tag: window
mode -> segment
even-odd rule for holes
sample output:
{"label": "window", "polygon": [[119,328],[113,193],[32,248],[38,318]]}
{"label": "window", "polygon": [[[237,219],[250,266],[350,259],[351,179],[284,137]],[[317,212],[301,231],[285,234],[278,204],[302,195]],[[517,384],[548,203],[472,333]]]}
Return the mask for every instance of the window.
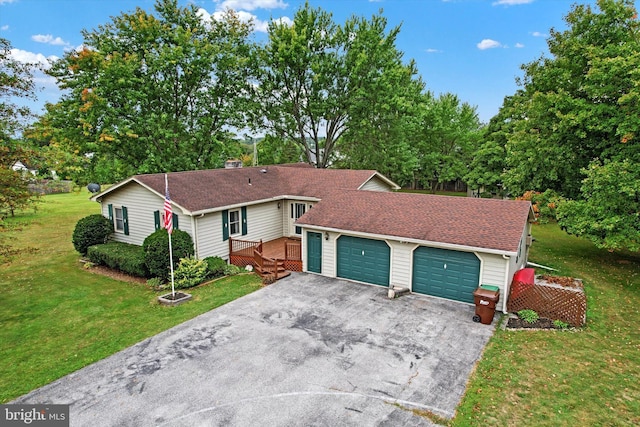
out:
{"label": "window", "polygon": [[229,211],[229,230],[231,235],[235,235],[240,233],[240,212],[239,210],[235,210],[233,211]]}
{"label": "window", "polygon": [[123,211],[121,207],[114,207],[114,219],[115,231],[120,232],[124,232],[124,220]]}
{"label": "window", "polygon": [[[292,217],[294,221],[298,219],[305,214],[306,208],[306,204],[304,203],[296,203],[292,205]],[[297,226],[295,226],[295,234],[301,234],[301,227]]]}
{"label": "window", "polygon": [[112,204],[108,204],[108,215],[109,221],[111,221],[116,232],[120,232],[126,234],[124,235],[129,235],[128,213],[126,206],[119,206],[117,207]]}
{"label": "window", "polygon": [[[155,210],[154,213],[155,230],[164,229],[164,223],[165,215],[164,211]],[[173,229],[175,230],[179,229],[178,224],[179,224],[178,215],[175,211],[172,214],[173,225]]]}
{"label": "window", "polygon": [[306,210],[306,204],[304,203],[295,203],[292,207],[292,217],[295,221],[296,220],[302,216],[303,216]]}

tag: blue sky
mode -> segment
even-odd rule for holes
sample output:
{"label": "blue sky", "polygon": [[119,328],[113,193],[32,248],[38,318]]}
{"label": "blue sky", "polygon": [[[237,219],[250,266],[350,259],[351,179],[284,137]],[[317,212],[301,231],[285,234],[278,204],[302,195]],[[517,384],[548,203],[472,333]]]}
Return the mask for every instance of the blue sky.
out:
{"label": "blue sky", "polygon": [[[546,41],[550,29],[562,30],[567,27],[563,19],[576,1],[571,0],[310,0],[311,5],[332,12],[335,22],[342,24],[350,15],[369,16],[382,9],[390,27],[402,25],[397,44],[407,60],[413,58],[428,89],[436,94],[448,92],[457,94],[461,100],[475,106],[482,121],[486,122],[498,112],[504,97],[513,94],[517,89],[515,78],[522,75],[520,65],[534,60],[543,55],[548,55]],[[111,21],[111,17],[140,8],[153,12],[154,0],[0,0],[0,37],[8,39],[14,48],[13,55],[17,60],[46,63],[48,58],[62,57],[66,50],[78,48],[83,42],[81,29],[91,30]],[[228,6],[244,16],[253,18],[256,25],[255,38],[260,41],[266,40],[266,24],[270,18],[289,20],[305,0],[178,0],[181,5],[192,3],[203,10],[202,15],[212,15]],[[56,102],[60,95],[54,81],[39,73],[37,80],[39,88],[38,101],[31,106],[40,113],[45,102]],[[578,3],[595,5],[595,0],[583,0]]]}

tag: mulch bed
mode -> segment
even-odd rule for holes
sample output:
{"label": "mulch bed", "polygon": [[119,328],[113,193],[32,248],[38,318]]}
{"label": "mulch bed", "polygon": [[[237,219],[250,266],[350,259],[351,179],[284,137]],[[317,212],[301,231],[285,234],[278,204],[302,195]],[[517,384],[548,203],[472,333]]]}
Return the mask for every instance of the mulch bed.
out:
{"label": "mulch bed", "polygon": [[147,283],[147,279],[133,276],[129,275],[117,270],[111,269],[107,267],[96,265],[86,269],[86,270],[92,273],[112,278],[113,279],[125,282],[146,285]]}
{"label": "mulch bed", "polygon": [[531,323],[519,318],[509,318],[506,327],[510,329],[561,329],[555,327],[551,319],[543,318],[539,318],[536,322]]}

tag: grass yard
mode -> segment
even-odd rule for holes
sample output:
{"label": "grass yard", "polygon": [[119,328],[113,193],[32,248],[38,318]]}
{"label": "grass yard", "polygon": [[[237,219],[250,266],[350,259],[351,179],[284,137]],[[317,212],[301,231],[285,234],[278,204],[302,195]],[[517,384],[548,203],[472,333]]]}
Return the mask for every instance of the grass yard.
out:
{"label": "grass yard", "polygon": [[578,332],[558,331],[508,331],[498,330],[490,342],[471,380],[456,417],[449,425],[458,426],[640,426],[640,254],[619,254],[596,249],[589,241],[569,236],[553,224],[534,226],[533,233],[535,238],[530,257],[530,261],[559,269],[555,274],[583,278],[588,301],[587,326]]}
{"label": "grass yard", "polygon": [[85,192],[45,196],[37,213],[29,212],[16,218],[7,220],[10,231],[2,233],[0,244],[9,244],[18,252],[8,263],[4,258],[0,267],[0,286],[3,290],[0,305],[0,344],[0,403],[6,402],[129,346],[155,334],[258,289],[261,282],[255,275],[242,275],[220,280],[210,285],[190,290],[195,300],[176,307],[164,307],[157,304],[155,298],[159,294],[153,292],[145,285],[137,285],[118,281],[84,270],[78,261],[79,257],[71,242],[71,235],[77,220],[87,215],[99,212],[99,204],[88,201],[89,193]]}
{"label": "grass yard", "polygon": [[[534,226],[535,241],[530,257],[531,261],[559,269],[558,274],[583,278],[588,300],[587,326],[580,331],[496,331],[472,377],[456,417],[445,424],[452,426],[640,426],[640,254],[619,254],[597,249],[588,241],[566,235],[554,224]],[[0,284],[4,292],[0,306],[0,343],[0,403],[5,402],[129,346],[143,339],[259,288],[261,282],[252,275],[236,276],[193,290],[194,301],[174,308],[162,307],[155,302],[156,294],[145,286],[121,282],[88,272],[81,267],[70,237],[77,219],[99,211],[98,205],[88,201],[88,193],[46,196],[37,214],[29,213],[8,221],[11,230],[0,235],[0,246],[9,242],[19,251],[10,262],[0,265]]]}

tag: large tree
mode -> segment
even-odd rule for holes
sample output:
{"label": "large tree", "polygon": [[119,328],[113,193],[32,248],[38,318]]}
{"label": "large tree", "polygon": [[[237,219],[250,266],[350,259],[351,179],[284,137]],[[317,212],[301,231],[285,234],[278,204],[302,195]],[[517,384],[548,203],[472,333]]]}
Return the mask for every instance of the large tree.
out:
{"label": "large tree", "polygon": [[488,125],[483,128],[478,142],[467,171],[463,179],[468,186],[480,196],[484,193],[488,195],[495,194],[510,194],[509,189],[504,188],[503,175],[506,165],[505,161],[506,153],[505,148],[508,138],[512,134],[513,120],[508,115],[511,110],[507,108],[511,101],[511,97],[506,97],[503,105],[498,114],[491,119]]}
{"label": "large tree", "polygon": [[580,200],[571,200],[560,204],[557,209],[557,216],[561,227],[571,234],[585,237],[593,241],[596,246],[612,250],[627,249],[631,251],[640,251],[640,162],[628,160],[606,162],[602,164],[594,162],[585,170],[586,176],[581,188],[584,198]]}
{"label": "large tree", "polygon": [[569,28],[562,32],[551,30],[548,45],[551,58],[544,57],[523,66],[524,76],[520,81],[522,87],[504,108],[511,110],[508,115],[514,120],[513,131],[506,146],[508,171],[505,178],[509,187],[516,191],[553,189],[569,197],[581,197],[582,170],[596,159],[622,160],[638,154],[638,97],[640,58],[640,33],[633,0],[598,0],[598,11],[588,5],[575,5],[565,19]]}
{"label": "large tree", "polygon": [[[368,142],[390,142],[397,131],[388,129],[395,125],[389,120],[399,118],[408,108],[412,94],[407,93],[408,85],[420,92],[422,84],[411,81],[416,72],[414,64],[402,64],[402,54],[395,45],[399,27],[387,30],[387,21],[380,13],[369,19],[352,17],[342,25],[334,23],[331,13],[310,7],[307,3],[296,12],[291,25],[273,20],[269,27],[269,40],[261,54],[263,71],[259,80],[259,101],[261,110],[256,122],[276,137],[293,140],[302,147],[307,161],[321,168],[326,167],[343,155],[342,151],[358,150],[354,144],[366,144],[370,153],[374,148]],[[341,147],[343,140],[349,139],[349,144]]]}
{"label": "large tree", "polygon": [[15,136],[21,129],[25,122],[31,115],[29,108],[25,106],[18,105],[15,100],[20,98],[31,99],[35,98],[35,88],[33,76],[33,64],[26,64],[19,62],[12,58],[11,53],[11,45],[9,41],[0,37],[0,139],[4,142]]}
{"label": "large tree", "polygon": [[597,6],[575,5],[566,17],[568,29],[562,32],[551,30],[548,45],[551,57],[544,57],[523,66],[524,76],[520,82],[522,86],[504,107],[503,115],[509,118],[512,131],[506,144],[506,162],[505,183],[512,192],[555,190],[562,195],[576,201],[558,209],[561,226],[572,234],[588,236],[601,246],[613,249],[625,247],[638,250],[637,238],[627,236],[640,233],[637,216],[637,192],[622,190],[638,180],[638,169],[632,166],[640,162],[640,120],[638,113],[640,102],[640,27],[633,0],[598,0]]}
{"label": "large tree", "polygon": [[418,168],[416,172],[416,179],[432,190],[436,190],[438,185],[450,181],[463,178],[468,169],[474,151],[477,147],[482,126],[477,114],[476,108],[467,103],[460,100],[455,94],[445,93],[423,105],[421,113],[421,134],[417,146]]}
{"label": "large tree", "polygon": [[15,138],[24,126],[31,113],[27,107],[19,105],[16,100],[20,98],[30,99],[35,97],[35,88],[32,70],[33,65],[20,63],[11,57],[11,43],[7,40],[0,37],[0,220],[7,214],[13,215],[16,210],[24,208],[34,203],[37,197],[29,192],[27,186],[29,181],[29,177],[11,168],[18,161],[30,161],[34,153]]}
{"label": "large tree", "polygon": [[58,135],[58,140],[79,146],[81,152],[103,159],[118,159],[138,172],[154,172],[209,168],[220,166],[227,156],[229,147],[235,144],[228,131],[231,127],[243,127],[245,106],[251,90],[250,80],[253,66],[253,44],[249,42],[250,27],[229,10],[222,19],[212,19],[206,22],[193,4],[183,8],[177,6],[177,0],[157,0],[154,15],[141,9],[112,18],[111,22],[90,31],[83,31],[84,49],[68,53],[49,70],[66,92],[57,108],[49,112],[56,114],[58,123],[64,124],[65,135]]}

